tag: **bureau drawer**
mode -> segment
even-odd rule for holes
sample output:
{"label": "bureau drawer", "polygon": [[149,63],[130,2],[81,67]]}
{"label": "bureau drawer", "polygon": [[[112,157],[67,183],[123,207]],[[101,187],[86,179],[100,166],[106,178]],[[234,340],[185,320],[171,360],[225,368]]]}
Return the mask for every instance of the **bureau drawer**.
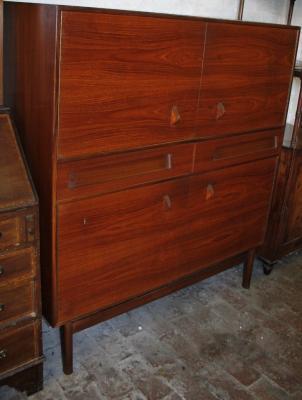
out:
{"label": "bureau drawer", "polygon": [[22,221],[19,216],[14,216],[14,217],[3,219],[2,220],[0,216],[0,250],[1,250],[20,244],[23,240],[23,230]]}
{"label": "bureau drawer", "polygon": [[21,365],[31,361],[38,357],[38,352],[36,344],[37,340],[37,327],[34,323],[18,328],[14,328],[8,329],[4,331],[0,331],[0,373],[7,372],[13,368],[23,366]]}
{"label": "bureau drawer", "polygon": [[5,250],[12,247],[18,246],[26,242],[30,243],[35,241],[38,229],[38,222],[34,212],[29,212],[24,210],[19,212],[8,214],[0,215],[0,251]]}
{"label": "bureau drawer", "polygon": [[194,145],[188,143],[187,145],[167,146],[157,149],[144,150],[125,154],[120,154],[109,156],[103,156],[79,161],[58,163],[58,200],[69,199],[73,197],[92,195],[120,190],[129,187],[148,182],[157,181],[188,174],[192,172],[193,162],[193,153]]}
{"label": "bureau drawer", "polygon": [[264,131],[220,139],[212,140],[196,144],[195,160],[194,165],[194,172],[200,172],[220,168],[231,165],[277,155],[281,146],[283,130],[281,129],[275,129],[273,130]]}
{"label": "bureau drawer", "polygon": [[33,281],[27,281],[24,283],[20,284],[0,286],[0,323],[8,322],[12,319],[18,319],[27,316],[34,315],[35,310],[34,301],[34,295],[35,285]]}
{"label": "bureau drawer", "polygon": [[180,178],[163,183],[151,185],[60,205],[58,211],[58,287],[59,291],[58,322],[60,323],[121,302],[159,287],[188,274],[259,245],[263,240],[271,195],[276,163],[275,157],[217,171],[184,178]]}
{"label": "bureau drawer", "polygon": [[7,252],[3,254],[0,254],[0,285],[9,281],[13,279],[25,278],[26,277],[31,278],[35,273],[36,257],[36,252],[34,248],[27,248],[23,249],[20,249],[16,251]]}

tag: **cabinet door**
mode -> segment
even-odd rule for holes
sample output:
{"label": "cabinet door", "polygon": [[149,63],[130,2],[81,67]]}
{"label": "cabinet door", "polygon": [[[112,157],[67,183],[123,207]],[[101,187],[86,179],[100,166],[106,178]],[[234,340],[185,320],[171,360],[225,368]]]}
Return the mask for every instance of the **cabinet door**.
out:
{"label": "cabinet door", "polygon": [[241,253],[260,244],[263,238],[269,206],[275,167],[275,157],[189,178],[180,178],[172,181],[59,205],[58,259],[59,297],[59,323],[113,305],[155,289],[217,262]]}
{"label": "cabinet door", "polygon": [[235,255],[257,247],[262,244],[266,230],[276,166],[276,159],[275,157],[247,163],[191,177],[190,192],[186,224],[189,235],[185,235],[182,240],[182,250],[181,250],[183,266],[190,265],[202,267],[216,263]]}
{"label": "cabinet door", "polygon": [[75,157],[85,154],[90,154],[184,140],[194,137],[194,125],[197,108],[205,30],[205,23],[194,19],[125,15],[117,15],[95,12],[85,12],[63,11],[62,19],[60,70],[59,143],[58,152],[59,158]]}
{"label": "cabinet door", "polygon": [[212,22],[208,24],[200,100],[198,115],[198,137],[215,136],[283,126],[285,122],[285,117],[295,55],[298,32],[297,28],[291,28],[255,25],[248,24]]}
{"label": "cabinet door", "polygon": [[189,189],[189,179],[179,179],[161,184],[153,185],[64,204],[59,206],[58,258],[59,278],[59,321],[62,322],[90,312],[116,304],[165,284],[170,280],[177,279],[183,272],[179,270],[179,265],[163,263],[165,250],[167,243],[171,243],[170,252],[174,252],[176,259],[181,256],[181,247],[176,239],[174,227],[177,220],[179,224],[178,230],[187,229],[183,224],[186,215],[181,213],[185,208]]}

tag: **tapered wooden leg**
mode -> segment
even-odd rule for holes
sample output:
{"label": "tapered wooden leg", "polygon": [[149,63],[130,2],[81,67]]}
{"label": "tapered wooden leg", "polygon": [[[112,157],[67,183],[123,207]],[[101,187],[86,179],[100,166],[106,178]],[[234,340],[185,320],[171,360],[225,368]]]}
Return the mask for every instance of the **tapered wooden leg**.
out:
{"label": "tapered wooden leg", "polygon": [[249,289],[252,275],[254,261],[255,259],[256,250],[254,249],[253,249],[248,252],[248,253],[246,261],[244,265],[243,278],[242,286],[247,289]]}
{"label": "tapered wooden leg", "polygon": [[63,365],[63,370],[66,375],[69,375],[73,373],[73,328],[72,323],[68,323],[61,327],[61,346]]}

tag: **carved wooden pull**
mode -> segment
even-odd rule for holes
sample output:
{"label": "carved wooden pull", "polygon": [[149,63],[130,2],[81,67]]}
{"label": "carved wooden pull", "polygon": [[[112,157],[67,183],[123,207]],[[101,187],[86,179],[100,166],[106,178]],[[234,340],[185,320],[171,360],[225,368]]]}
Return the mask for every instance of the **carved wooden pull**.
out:
{"label": "carved wooden pull", "polygon": [[172,107],[170,121],[171,126],[175,126],[176,125],[181,121],[181,117],[177,106],[175,105]]}
{"label": "carved wooden pull", "polygon": [[226,112],[224,104],[221,102],[220,101],[217,105],[216,120],[219,120]]}
{"label": "carved wooden pull", "polygon": [[166,169],[172,169],[172,153],[171,155],[170,153],[166,155]]}
{"label": "carved wooden pull", "polygon": [[215,193],[215,190],[213,184],[208,184],[206,192],[206,200],[208,200],[214,197]]}
{"label": "carved wooden pull", "polygon": [[169,195],[164,195],[163,197],[163,201],[164,207],[166,210],[170,210],[172,207],[172,203],[171,199]]}

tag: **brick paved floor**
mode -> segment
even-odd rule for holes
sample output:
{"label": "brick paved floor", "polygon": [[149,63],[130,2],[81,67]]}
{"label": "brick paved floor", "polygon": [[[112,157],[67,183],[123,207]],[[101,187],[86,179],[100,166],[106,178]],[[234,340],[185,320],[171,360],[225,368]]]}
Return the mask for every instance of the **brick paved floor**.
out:
{"label": "brick paved floor", "polygon": [[[263,275],[261,265],[256,265],[251,288],[248,292],[240,287],[242,267],[237,267],[200,283],[75,335],[75,373],[69,377],[62,375],[58,331],[44,327],[45,372],[45,389],[30,400],[88,400],[92,399],[147,400],[256,400],[302,400],[302,253],[286,257],[269,276]],[[18,398],[7,396],[11,400]]]}

